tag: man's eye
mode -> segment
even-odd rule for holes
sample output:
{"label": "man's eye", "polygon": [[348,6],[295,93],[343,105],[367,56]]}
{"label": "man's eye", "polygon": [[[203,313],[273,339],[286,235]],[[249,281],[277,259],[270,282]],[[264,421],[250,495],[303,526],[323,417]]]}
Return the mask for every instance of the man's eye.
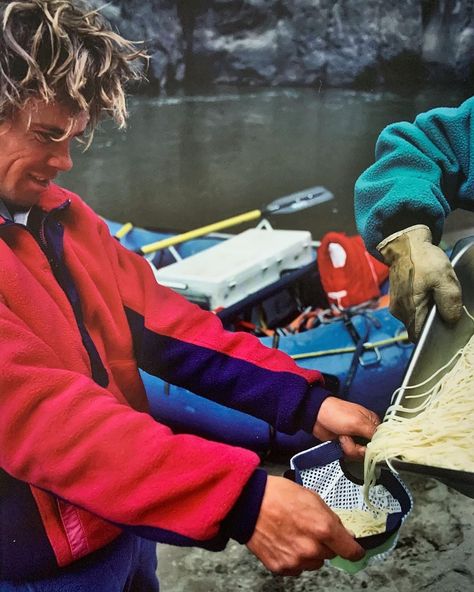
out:
{"label": "man's eye", "polygon": [[36,131],[34,135],[36,139],[42,143],[48,143],[56,141],[60,138],[60,137],[53,133],[44,131]]}
{"label": "man's eye", "polygon": [[53,139],[50,133],[38,131],[37,130],[34,134],[35,138],[41,142],[44,143],[50,142]]}

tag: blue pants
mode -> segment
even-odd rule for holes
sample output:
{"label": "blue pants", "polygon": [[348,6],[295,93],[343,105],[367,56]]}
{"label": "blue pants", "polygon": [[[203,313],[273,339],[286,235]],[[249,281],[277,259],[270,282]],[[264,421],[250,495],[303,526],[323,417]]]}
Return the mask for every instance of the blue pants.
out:
{"label": "blue pants", "polygon": [[156,552],[156,543],[125,533],[116,540],[104,548],[62,569],[55,576],[23,583],[0,581],[0,592],[159,592],[159,587],[156,572],[157,565]]}

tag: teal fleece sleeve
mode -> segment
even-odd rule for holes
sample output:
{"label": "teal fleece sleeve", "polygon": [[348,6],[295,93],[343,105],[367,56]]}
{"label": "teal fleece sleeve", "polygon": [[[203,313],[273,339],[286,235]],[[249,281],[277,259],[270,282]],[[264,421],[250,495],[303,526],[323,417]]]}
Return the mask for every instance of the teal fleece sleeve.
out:
{"label": "teal fleece sleeve", "polygon": [[382,131],[376,145],[376,162],[358,178],[355,187],[355,213],[358,230],[364,239],[370,252],[380,258],[375,247],[384,238],[395,232],[416,224],[425,224],[430,227],[436,244],[440,240],[445,219],[454,208],[474,209],[474,151],[471,146],[474,136],[474,98],[470,98],[457,108],[437,108],[418,115],[413,123],[403,122],[392,124]]}

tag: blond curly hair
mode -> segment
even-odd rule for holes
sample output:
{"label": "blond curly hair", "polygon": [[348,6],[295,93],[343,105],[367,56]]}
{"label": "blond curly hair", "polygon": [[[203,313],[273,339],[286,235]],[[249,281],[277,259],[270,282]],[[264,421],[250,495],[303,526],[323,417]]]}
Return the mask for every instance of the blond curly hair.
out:
{"label": "blond curly hair", "polygon": [[112,117],[120,127],[124,127],[127,116],[125,96],[126,82],[139,80],[143,75],[143,62],[146,58],[145,52],[138,48],[137,44],[125,39],[112,29],[98,9],[93,10],[80,0],[26,0],[10,1],[0,0],[0,121],[9,118],[31,98],[39,98],[47,102],[54,100],[67,103],[74,111],[87,110],[90,116],[88,130],[90,137],[100,118],[107,116]]}

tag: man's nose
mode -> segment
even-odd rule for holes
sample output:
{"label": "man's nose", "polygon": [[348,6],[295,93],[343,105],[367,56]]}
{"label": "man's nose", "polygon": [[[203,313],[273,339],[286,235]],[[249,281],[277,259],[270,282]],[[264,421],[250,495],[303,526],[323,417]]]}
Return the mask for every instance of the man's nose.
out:
{"label": "man's nose", "polygon": [[60,141],[55,144],[51,153],[48,159],[48,165],[57,170],[65,172],[71,170],[73,163],[70,152],[70,146],[69,141]]}

